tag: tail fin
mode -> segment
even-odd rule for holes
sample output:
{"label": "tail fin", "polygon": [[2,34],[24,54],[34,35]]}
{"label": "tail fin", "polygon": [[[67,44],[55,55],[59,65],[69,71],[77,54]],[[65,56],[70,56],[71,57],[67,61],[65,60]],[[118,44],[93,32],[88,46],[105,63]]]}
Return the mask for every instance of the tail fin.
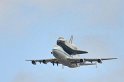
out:
{"label": "tail fin", "polygon": [[73,40],[73,35],[71,35],[69,42],[70,43],[72,44]]}

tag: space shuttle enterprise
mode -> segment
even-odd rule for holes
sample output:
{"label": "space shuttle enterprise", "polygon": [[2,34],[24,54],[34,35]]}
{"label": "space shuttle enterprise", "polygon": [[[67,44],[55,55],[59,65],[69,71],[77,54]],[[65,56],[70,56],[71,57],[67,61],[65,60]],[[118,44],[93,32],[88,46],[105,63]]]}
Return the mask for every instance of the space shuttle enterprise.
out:
{"label": "space shuttle enterprise", "polygon": [[59,37],[58,41],[57,39],[57,45],[61,46],[65,52],[66,52],[71,55],[84,54],[89,53],[87,51],[83,51],[78,49],[79,48],[75,47],[77,46],[72,43],[73,37],[72,35],[69,41],[69,42],[62,37]]}

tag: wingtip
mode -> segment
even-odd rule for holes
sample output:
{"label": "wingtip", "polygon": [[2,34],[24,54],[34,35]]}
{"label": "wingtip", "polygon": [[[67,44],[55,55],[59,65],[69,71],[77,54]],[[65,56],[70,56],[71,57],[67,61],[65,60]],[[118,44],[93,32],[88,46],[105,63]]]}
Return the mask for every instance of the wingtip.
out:
{"label": "wingtip", "polygon": [[27,61],[31,61],[29,60],[24,60]]}
{"label": "wingtip", "polygon": [[113,59],[119,59],[117,58],[110,58]]}

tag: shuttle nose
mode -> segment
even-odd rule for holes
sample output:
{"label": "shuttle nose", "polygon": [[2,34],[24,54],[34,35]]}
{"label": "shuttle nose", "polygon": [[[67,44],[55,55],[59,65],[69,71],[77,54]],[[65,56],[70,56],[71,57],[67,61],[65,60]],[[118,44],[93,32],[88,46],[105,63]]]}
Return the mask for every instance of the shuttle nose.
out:
{"label": "shuttle nose", "polygon": [[57,40],[57,45],[59,45],[65,42],[66,41],[61,40]]}

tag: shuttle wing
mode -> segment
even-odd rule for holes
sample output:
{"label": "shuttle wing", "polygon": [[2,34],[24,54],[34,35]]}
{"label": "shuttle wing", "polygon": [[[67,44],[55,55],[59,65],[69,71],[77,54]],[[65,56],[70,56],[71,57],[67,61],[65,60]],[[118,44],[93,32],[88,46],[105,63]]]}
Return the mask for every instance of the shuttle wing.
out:
{"label": "shuttle wing", "polygon": [[89,53],[87,51],[77,50],[73,50],[74,53],[79,54],[84,54]]}

